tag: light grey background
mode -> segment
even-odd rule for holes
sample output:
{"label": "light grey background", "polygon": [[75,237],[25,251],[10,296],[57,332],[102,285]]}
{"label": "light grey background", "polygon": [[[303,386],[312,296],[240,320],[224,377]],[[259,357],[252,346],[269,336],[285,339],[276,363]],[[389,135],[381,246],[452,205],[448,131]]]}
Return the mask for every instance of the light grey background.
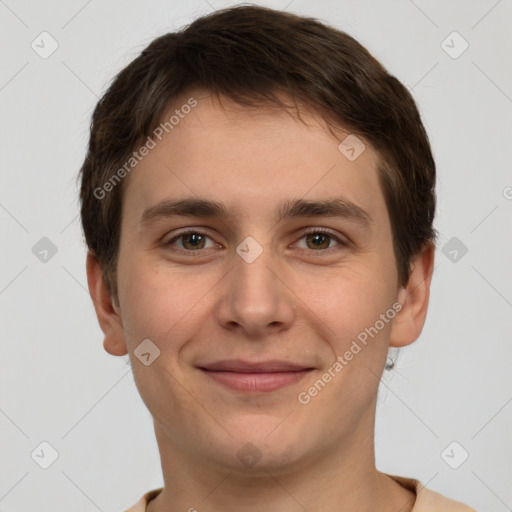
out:
{"label": "light grey background", "polygon": [[[85,154],[91,111],[113,75],[132,60],[154,37],[183,26],[197,16],[237,2],[196,0],[191,2],[89,0],[55,1],[0,0],[0,173],[0,230],[2,242],[0,273],[1,348],[0,375],[0,512],[120,511],[136,502],[144,492],[163,485],[151,417],[140,399],[125,359],[111,356],[102,349],[102,337],[87,290],[84,244],[79,223],[76,176]],[[383,1],[277,0],[256,3],[320,18],[353,35],[414,92],[431,139],[439,173],[437,229],[441,232],[427,324],[418,342],[402,350],[395,370],[383,379],[377,417],[376,441],[377,467],[384,472],[417,478],[430,488],[484,511],[512,511],[512,338],[512,151],[511,147],[512,79],[512,0],[445,1],[407,0]],[[44,470],[31,457],[31,452],[50,454],[39,446],[45,440],[59,453],[57,461]],[[58,252],[43,263],[31,249],[44,236],[56,245]],[[31,48],[32,40],[49,50],[50,39],[40,42],[44,30],[60,45],[46,60]],[[459,461],[465,449],[470,457],[455,470],[446,463]],[[440,455],[453,440],[460,444],[444,458]],[[464,244],[468,250],[463,256],[459,248],[444,244]],[[470,47],[455,59],[466,40]]]}

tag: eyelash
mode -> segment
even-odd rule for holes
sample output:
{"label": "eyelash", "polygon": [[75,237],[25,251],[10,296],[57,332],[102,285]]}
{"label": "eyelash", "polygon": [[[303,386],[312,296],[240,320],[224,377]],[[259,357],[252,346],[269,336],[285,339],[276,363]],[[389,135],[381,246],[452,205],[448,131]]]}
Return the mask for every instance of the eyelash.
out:
{"label": "eyelash", "polygon": [[[338,245],[327,249],[320,249],[316,250],[312,249],[302,249],[313,253],[330,254],[342,248],[350,247],[351,243],[349,241],[341,239],[326,228],[318,227],[320,228],[312,228],[302,233],[299,240],[301,240],[308,235],[313,234],[323,234],[327,235],[338,243]],[[175,236],[164,244],[166,247],[170,247],[175,242],[186,235],[193,234],[197,234],[202,235],[212,240],[212,238],[202,231],[196,230],[187,230]],[[172,250],[190,255],[197,252],[199,256],[203,250],[208,250],[206,249],[190,250],[186,249],[174,248]]]}

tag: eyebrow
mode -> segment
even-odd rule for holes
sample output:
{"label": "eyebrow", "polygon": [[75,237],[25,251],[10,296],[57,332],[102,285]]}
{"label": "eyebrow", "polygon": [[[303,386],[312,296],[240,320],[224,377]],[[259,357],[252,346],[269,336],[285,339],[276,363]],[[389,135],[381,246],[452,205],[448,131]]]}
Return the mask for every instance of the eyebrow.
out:
{"label": "eyebrow", "polygon": [[[276,223],[286,218],[313,217],[337,217],[356,222],[368,228],[373,222],[372,218],[364,209],[344,198],[337,198],[333,199],[312,201],[301,199],[287,200],[280,204],[276,213]],[[225,205],[216,201],[193,197],[174,200],[164,200],[146,209],[141,216],[139,223],[147,226],[157,221],[179,216],[189,216],[201,218],[228,218],[229,212]]]}

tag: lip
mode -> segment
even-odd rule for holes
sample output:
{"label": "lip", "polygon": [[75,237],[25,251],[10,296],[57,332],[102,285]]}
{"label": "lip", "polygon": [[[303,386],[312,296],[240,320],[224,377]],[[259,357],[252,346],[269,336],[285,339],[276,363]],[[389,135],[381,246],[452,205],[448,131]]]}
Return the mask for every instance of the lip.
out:
{"label": "lip", "polygon": [[200,366],[201,369],[212,371],[225,371],[241,373],[266,373],[289,372],[300,371],[312,369],[312,367],[288,362],[283,360],[270,360],[258,362],[251,362],[237,359],[235,360],[223,360]]}
{"label": "lip", "polygon": [[234,390],[248,393],[251,392],[269,392],[274,391],[295,383],[304,378],[313,368],[277,360],[252,363],[239,360],[231,360],[227,361],[220,361],[200,368],[204,374],[214,381]]}
{"label": "lip", "polygon": [[313,369],[286,372],[256,373],[221,371],[212,371],[201,368],[202,372],[215,381],[237,391],[248,392],[270,392],[295,383],[305,377]]}

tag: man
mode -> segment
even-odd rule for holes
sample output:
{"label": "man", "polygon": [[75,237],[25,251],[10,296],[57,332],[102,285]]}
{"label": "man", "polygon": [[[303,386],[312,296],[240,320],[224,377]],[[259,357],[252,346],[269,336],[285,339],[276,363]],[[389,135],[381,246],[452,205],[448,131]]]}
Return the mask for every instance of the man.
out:
{"label": "man", "polygon": [[472,509],[422,487],[418,481],[381,473],[375,468],[374,433],[377,390],[390,347],[402,347],[417,340],[426,319],[435,248],[435,167],[426,133],[411,95],[358,43],[346,34],[310,19],[252,5],[221,10],[199,19],[184,30],[159,37],[116,77],[94,112],[89,150],[81,171],[82,222],[88,247],[87,272],[90,292],[104,336],[104,350],[118,357],[129,353],[136,385],[154,420],[165,485],[145,495],[130,511],[321,511],[350,510],[388,512],[468,511]]}

